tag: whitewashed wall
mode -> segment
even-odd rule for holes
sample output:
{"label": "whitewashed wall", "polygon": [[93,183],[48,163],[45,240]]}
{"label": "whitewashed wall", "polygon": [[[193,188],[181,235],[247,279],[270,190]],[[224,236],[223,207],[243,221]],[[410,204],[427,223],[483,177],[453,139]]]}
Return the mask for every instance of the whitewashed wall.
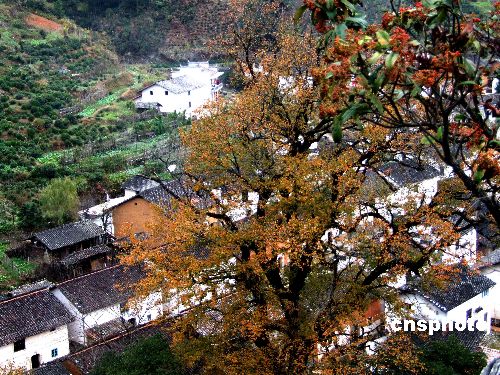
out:
{"label": "whitewashed wall", "polygon": [[[68,328],[65,324],[52,331],[48,331],[25,339],[25,349],[14,353],[14,343],[1,347],[0,348],[0,367],[5,367],[11,364],[16,367],[31,369],[31,357],[38,354],[40,355],[40,363],[43,364],[64,356],[69,354]],[[57,357],[52,357],[52,350],[57,348]]]}
{"label": "whitewashed wall", "polygon": [[[164,88],[156,84],[142,91],[141,96],[137,101],[147,103],[152,103],[156,102],[161,104],[160,111],[163,112],[181,112],[186,111],[186,116],[189,117],[204,104],[211,99],[211,85],[207,81],[207,85],[190,91],[177,94],[167,90]],[[168,96],[164,93],[168,91]],[[154,95],[150,95],[152,91]],[[188,106],[190,102],[192,106]]]}
{"label": "whitewashed wall", "polygon": [[[474,321],[486,322],[487,330],[488,334],[490,331],[490,321],[494,303],[494,295],[491,288],[487,295],[479,294],[451,310],[447,312],[443,311],[423,297],[419,295],[411,294],[406,294],[402,297],[403,303],[411,304],[412,308],[412,314],[415,319],[433,320],[437,320],[441,322],[453,321],[458,322],[465,322],[467,310],[472,309],[472,315],[471,320]],[[390,329],[395,319],[402,319],[389,309],[386,312],[386,318],[388,325]],[[482,310],[476,313],[475,310],[481,306]]]}
{"label": "whitewashed wall", "polygon": [[490,289],[490,299],[492,306],[492,318],[500,320],[500,265],[493,265],[495,266],[488,267],[481,269],[481,274],[487,277],[496,283],[494,287]]}
{"label": "whitewashed wall", "polygon": [[56,297],[70,312],[76,318],[68,325],[69,335],[69,339],[84,345],[86,344],[86,331],[97,326],[122,318],[127,321],[133,318],[137,324],[144,324],[152,320],[158,319],[163,313],[162,298],[161,293],[157,292],[151,293],[147,298],[143,299],[136,303],[130,302],[130,308],[122,312],[120,304],[115,304],[83,315],[66,297],[59,288],[52,291]]}

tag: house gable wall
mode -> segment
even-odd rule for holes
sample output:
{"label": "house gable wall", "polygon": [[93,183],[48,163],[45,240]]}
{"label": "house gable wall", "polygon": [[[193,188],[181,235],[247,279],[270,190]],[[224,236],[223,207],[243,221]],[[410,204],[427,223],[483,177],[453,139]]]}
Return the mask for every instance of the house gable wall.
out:
{"label": "house gable wall", "polygon": [[[69,354],[68,326],[64,325],[52,331],[48,331],[25,339],[25,349],[20,351],[14,352],[14,343],[0,347],[0,367],[7,366],[10,364],[17,368],[22,368],[31,369],[31,357],[38,354],[40,357],[40,363],[43,364],[64,356]],[[57,348],[57,355],[52,358],[52,350]]]}
{"label": "house gable wall", "polygon": [[126,202],[117,207],[113,210],[113,224],[115,237],[120,238],[128,236],[132,233],[136,233],[147,232],[147,228],[150,223],[154,222],[157,214],[155,206],[141,197],[137,197]]}

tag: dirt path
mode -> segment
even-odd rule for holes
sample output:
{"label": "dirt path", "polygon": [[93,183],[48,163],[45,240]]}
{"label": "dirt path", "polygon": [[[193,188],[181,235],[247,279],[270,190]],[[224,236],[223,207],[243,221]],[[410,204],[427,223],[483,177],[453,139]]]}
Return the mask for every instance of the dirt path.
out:
{"label": "dirt path", "polygon": [[42,29],[46,31],[60,31],[64,28],[58,23],[53,21],[35,14],[32,13],[26,17],[25,22],[30,26],[36,27]]}

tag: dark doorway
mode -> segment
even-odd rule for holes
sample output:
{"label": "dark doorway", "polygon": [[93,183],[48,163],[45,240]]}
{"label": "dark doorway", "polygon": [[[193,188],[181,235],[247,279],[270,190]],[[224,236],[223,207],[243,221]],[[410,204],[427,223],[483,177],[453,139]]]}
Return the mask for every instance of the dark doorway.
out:
{"label": "dark doorway", "polygon": [[31,356],[31,366],[33,369],[41,367],[40,366],[40,355],[38,354]]}

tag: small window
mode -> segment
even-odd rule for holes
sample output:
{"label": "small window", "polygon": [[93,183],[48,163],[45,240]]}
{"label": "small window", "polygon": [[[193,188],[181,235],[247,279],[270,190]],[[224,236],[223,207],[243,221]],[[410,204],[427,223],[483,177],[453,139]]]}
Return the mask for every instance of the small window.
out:
{"label": "small window", "polygon": [[188,96],[192,95],[191,94],[191,93],[192,92],[188,91]]}
{"label": "small window", "polygon": [[150,321],[151,321],[152,316],[150,315],[152,314],[148,314],[147,316],[147,320]]}
{"label": "small window", "polygon": [[165,95],[168,95],[168,91],[165,91]]}
{"label": "small window", "polygon": [[482,297],[484,297],[488,296],[489,292],[489,289],[486,290],[482,292]]}
{"label": "small window", "polygon": [[466,320],[470,319],[472,316],[472,309],[468,309],[470,310],[467,310],[466,315]]}
{"label": "small window", "polygon": [[189,108],[191,108],[191,102],[189,102]]}
{"label": "small window", "polygon": [[487,322],[488,322],[488,313],[484,313],[484,321]]}
{"label": "small window", "polygon": [[14,352],[17,352],[25,349],[25,340],[24,338],[19,340],[15,342],[14,343]]}
{"label": "small window", "polygon": [[153,90],[150,90],[150,95],[153,95]]}
{"label": "small window", "polygon": [[478,313],[483,310],[483,307],[479,307],[475,309],[474,312],[477,313]]}
{"label": "small window", "polygon": [[58,356],[58,349],[56,348],[54,349],[52,349],[51,352],[51,357],[54,358]]}
{"label": "small window", "polygon": [[249,194],[248,190],[243,190],[242,195],[242,202],[247,202],[249,198]]}

